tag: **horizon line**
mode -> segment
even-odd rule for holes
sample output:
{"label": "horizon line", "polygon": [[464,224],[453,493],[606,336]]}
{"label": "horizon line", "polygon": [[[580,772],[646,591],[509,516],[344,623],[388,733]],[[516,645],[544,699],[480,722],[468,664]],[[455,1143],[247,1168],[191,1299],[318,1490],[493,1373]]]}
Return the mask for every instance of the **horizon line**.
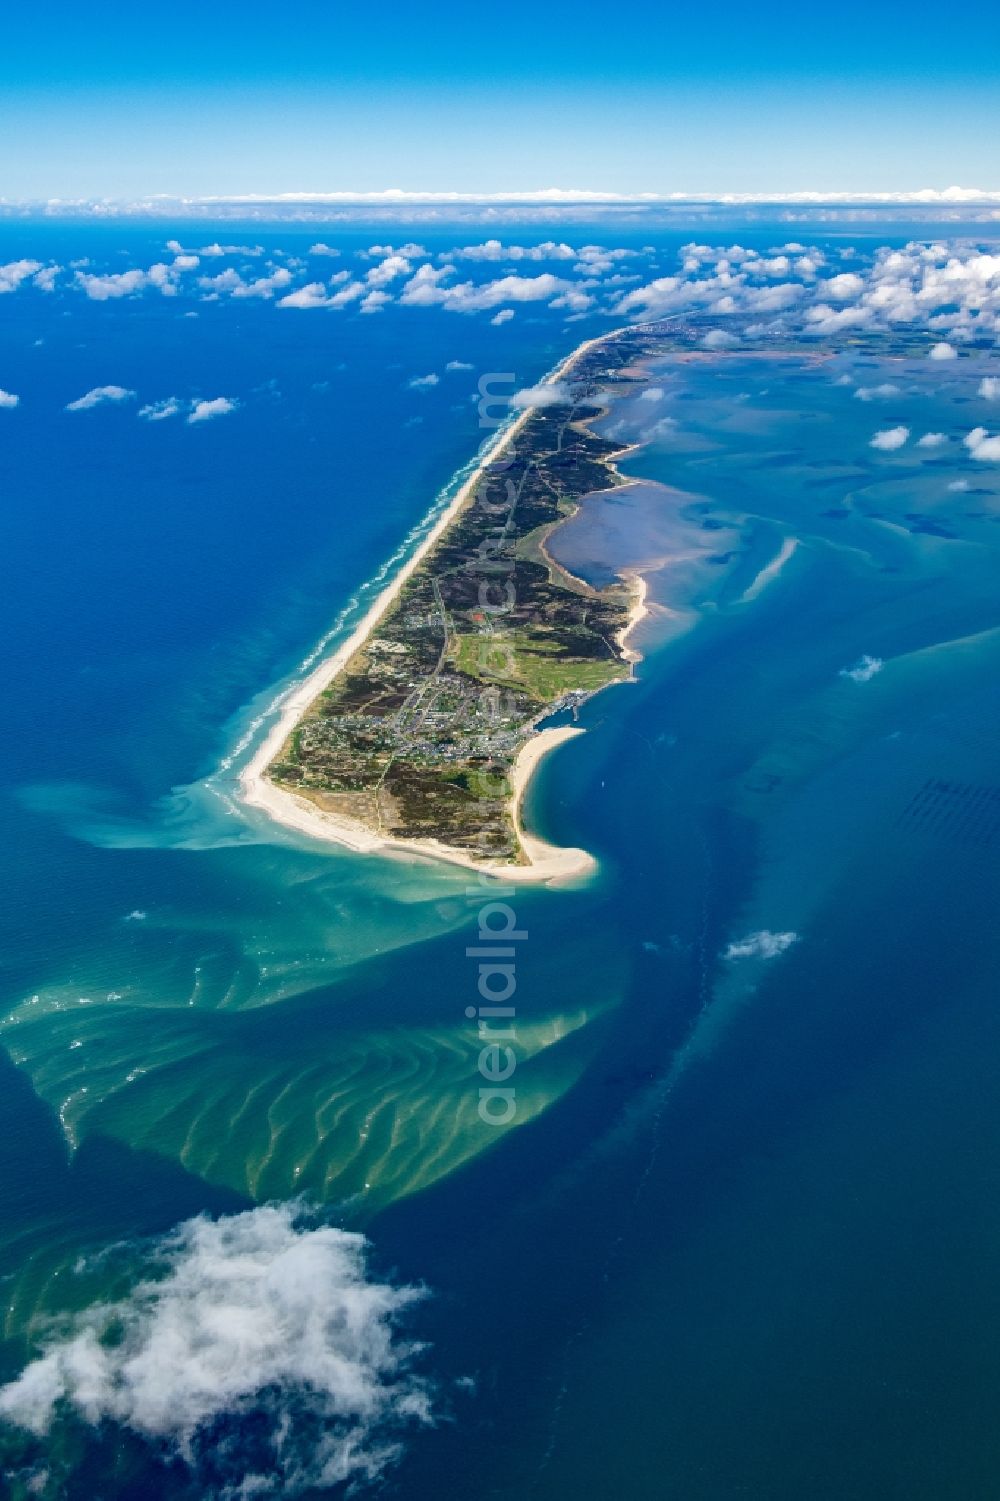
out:
{"label": "horizon line", "polygon": [[389,188],[376,190],[293,191],[195,195],[156,193],[140,197],[84,196],[76,198],[0,198],[0,209],[86,210],[109,213],[117,211],[155,212],[170,208],[196,208],[248,206],[405,206],[409,205],[642,206],[648,207],[806,205],[827,206],[987,206],[1000,204],[1000,191],[953,185],[943,189],[934,188],[870,191],[808,189],[770,192],[645,192],[623,193],[592,189],[560,188],[530,189],[521,191],[477,192]]}

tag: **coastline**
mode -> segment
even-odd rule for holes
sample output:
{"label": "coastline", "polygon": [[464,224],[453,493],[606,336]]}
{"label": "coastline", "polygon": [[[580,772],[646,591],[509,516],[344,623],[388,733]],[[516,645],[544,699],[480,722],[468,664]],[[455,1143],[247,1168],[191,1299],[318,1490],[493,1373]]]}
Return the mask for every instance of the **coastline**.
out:
{"label": "coastline", "polygon": [[281,789],[261,774],[254,779],[252,795],[244,795],[244,801],[286,827],[320,841],[338,844],[357,853],[373,853],[405,859],[432,859],[519,884],[547,882],[585,876],[596,870],[597,861],[584,849],[555,846],[524,830],[521,815],[523,800],[530,779],[539,762],[560,743],[585,732],[573,725],[537,731],[521,748],[511,770],[511,817],[528,863],[521,865],[499,864],[476,859],[473,855],[435,840],[401,840],[379,835],[362,823],[328,811],[300,795]]}
{"label": "coastline", "polygon": [[626,624],[618,635],[617,640],[624,657],[633,668],[642,658],[642,654],[633,647],[627,645],[628,638],[640,623],[651,613],[646,601],[648,593],[648,582],[642,574],[634,573],[629,576],[635,587],[635,594]]}
{"label": "coastline", "polygon": [[[581,876],[596,869],[596,860],[585,850],[556,847],[525,831],[520,817],[524,794],[535,767],[558,744],[584,731],[571,726],[535,731],[519,750],[510,774],[511,793],[510,814],[527,864],[492,864],[435,840],[402,840],[381,836],[357,820],[330,813],[304,797],[281,788],[266,776],[267,769],[318,696],[325,691],[358,651],[398,597],[406,583],[472,497],[485,469],[511,445],[535,410],[529,405],[484,451],[476,467],[450,501],[417,548],[381,592],[347,640],[313,670],[283,701],[278,718],[238,776],[240,801],[289,828],[324,842],[334,842],[355,851],[429,858],[472,869],[510,881],[539,882]],[[614,335],[610,332],[582,342],[539,385],[555,384],[565,377],[579,358]],[[620,646],[645,613],[645,582],[638,576],[637,600],[619,637]],[[638,653],[628,652],[630,664],[640,659]]]}

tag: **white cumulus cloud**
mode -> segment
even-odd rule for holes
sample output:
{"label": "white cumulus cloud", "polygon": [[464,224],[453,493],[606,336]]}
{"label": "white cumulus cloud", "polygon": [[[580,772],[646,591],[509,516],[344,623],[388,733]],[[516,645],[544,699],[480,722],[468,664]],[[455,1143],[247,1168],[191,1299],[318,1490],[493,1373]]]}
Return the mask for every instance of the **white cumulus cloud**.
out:
{"label": "white cumulus cloud", "polygon": [[577,291],[572,284],[548,272],[533,276],[507,275],[485,283],[465,282],[447,287],[442,283],[454,274],[454,267],[447,265],[436,269],[427,265],[419,268],[403,289],[400,300],[404,305],[441,306],[450,311],[473,312],[491,309],[502,303],[548,301]]}
{"label": "white cumulus cloud", "polygon": [[199,256],[180,251],[171,263],[156,263],[147,269],[133,268],[119,273],[97,274],[77,269],[75,276],[76,285],[92,300],[103,301],[135,296],[147,287],[154,287],[166,296],[176,296],[184,273],[194,270],[199,264]]}
{"label": "white cumulus cloud", "polygon": [[65,410],[74,412],[89,410],[105,403],[119,403],[136,398],[135,391],[116,385],[107,385],[91,389],[82,396],[67,404]]}
{"label": "white cumulus cloud", "polygon": [[570,284],[548,272],[532,277],[512,275],[478,286],[468,284],[452,289],[447,305],[463,311],[471,311],[496,307],[500,303],[545,301],[560,294],[574,290]]}
{"label": "white cumulus cloud", "polygon": [[884,664],[883,660],[865,653],[853,666],[841,670],[840,676],[848,679],[857,683],[865,683],[869,681],[882,671]]}
{"label": "white cumulus cloud", "polygon": [[835,301],[854,301],[865,289],[864,280],[858,275],[854,273],[841,273],[823,282],[820,289],[823,295]]}
{"label": "white cumulus cloud", "polygon": [[738,342],[737,337],[723,329],[714,329],[705,334],[701,341],[704,348],[711,349],[733,348]]}
{"label": "white cumulus cloud", "polygon": [[281,267],[266,276],[258,278],[251,282],[233,288],[232,296],[242,298],[256,297],[268,299],[274,296],[275,292],[288,287],[292,281],[292,274],[287,268]]}
{"label": "white cumulus cloud", "polygon": [[942,341],[933,345],[929,352],[929,358],[936,361],[949,361],[957,358],[957,351],[954,346],[947,342]]}
{"label": "white cumulus cloud", "polygon": [[360,301],[359,310],[365,314],[381,311],[384,306],[392,301],[391,294],[377,288],[368,292]]}
{"label": "white cumulus cloud", "polygon": [[411,263],[406,257],[396,254],[391,254],[365,274],[367,283],[372,286],[381,287],[400,277],[409,275],[413,269]]}
{"label": "white cumulus cloud", "polygon": [[[482,262],[515,262],[519,261],[576,260],[579,252],[567,244],[548,241],[535,246],[507,245],[496,239],[490,239],[482,243],[455,248],[448,253],[448,258]],[[592,252],[598,247],[587,247]]]}
{"label": "white cumulus cloud", "polygon": [[977,427],[968,434],[963,441],[970,451],[972,457],[977,460],[985,462],[1000,462],[1000,436],[990,436],[985,428]]}
{"label": "white cumulus cloud", "polygon": [[153,422],[164,420],[179,414],[183,409],[183,404],[178,398],[168,397],[146,405],[140,408],[137,414],[139,418]]}
{"label": "white cumulus cloud", "polygon": [[134,295],[145,287],[147,279],[145,271],[137,268],[121,273],[101,275],[77,271],[76,282],[91,300],[103,301]]}
{"label": "white cumulus cloud", "polygon": [[511,399],[511,406],[521,409],[544,407],[564,403],[571,399],[569,389],[564,383],[552,381],[520,390]]}
{"label": "white cumulus cloud", "polygon": [[742,939],[732,941],[725,951],[723,957],[728,960],[738,960],[748,958],[759,958],[767,960],[778,957],[798,941],[798,934],[792,931],[776,932],[769,930],[760,930],[749,934]]}
{"label": "white cumulus cloud", "polygon": [[316,281],[305,285],[286,295],[277,301],[277,306],[281,308],[289,308],[310,309],[329,306],[329,301],[324,283]]}
{"label": "white cumulus cloud", "polygon": [[16,408],[20,402],[20,396],[0,388],[0,410]]}
{"label": "white cumulus cloud", "polygon": [[14,292],[24,281],[42,271],[42,264],[36,260],[26,259],[20,259],[0,266],[0,294]]}
{"label": "white cumulus cloud", "polygon": [[360,299],[366,295],[367,288],[364,282],[349,279],[330,297],[328,305],[336,308],[340,308]]}
{"label": "white cumulus cloud", "polygon": [[234,398],[221,396],[213,399],[204,399],[196,401],[186,420],[190,424],[205,422],[231,413],[236,410],[238,403]]}
{"label": "white cumulus cloud", "polygon": [[[42,1436],[67,1408],[91,1426],[112,1422],[167,1450],[189,1467],[197,1481],[203,1465],[215,1478],[198,1487],[202,1496],[291,1496],[348,1483],[373,1482],[398,1456],[406,1429],[432,1420],[428,1389],[411,1370],[417,1349],[398,1338],[398,1319],[423,1295],[416,1289],[376,1282],[367,1277],[364,1237],[337,1228],[305,1226],[295,1206],[266,1206],[215,1221],[202,1217],[185,1223],[155,1247],[127,1298],[77,1312],[68,1328],[49,1337],[19,1377],[0,1389],[0,1418]],[[223,1420],[228,1436],[224,1447],[212,1438]]]}
{"label": "white cumulus cloud", "polygon": [[905,445],[911,432],[907,427],[901,425],[892,428],[880,430],[872,437],[870,446],[881,451],[894,451]]}
{"label": "white cumulus cloud", "polygon": [[900,386],[887,382],[873,387],[858,387],[854,393],[855,398],[865,401],[888,399],[900,395]]}

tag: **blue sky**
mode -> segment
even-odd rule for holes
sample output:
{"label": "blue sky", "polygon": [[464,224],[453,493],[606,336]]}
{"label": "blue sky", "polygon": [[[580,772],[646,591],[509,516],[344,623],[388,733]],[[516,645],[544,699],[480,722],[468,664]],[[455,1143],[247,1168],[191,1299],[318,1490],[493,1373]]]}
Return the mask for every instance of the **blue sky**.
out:
{"label": "blue sky", "polygon": [[0,66],[0,196],[8,198],[223,194],[396,187],[495,191],[560,186],[635,192],[913,189],[930,185],[1000,186],[994,144],[1000,131],[1000,7],[962,8],[960,25],[912,5],[845,2],[825,12],[787,0],[718,0],[707,6],[634,3],[615,12],[603,4],[480,6],[448,0],[423,8],[302,3],[290,8],[177,2],[165,9],[112,0],[97,11],[58,0],[43,13],[17,6],[5,18]]}

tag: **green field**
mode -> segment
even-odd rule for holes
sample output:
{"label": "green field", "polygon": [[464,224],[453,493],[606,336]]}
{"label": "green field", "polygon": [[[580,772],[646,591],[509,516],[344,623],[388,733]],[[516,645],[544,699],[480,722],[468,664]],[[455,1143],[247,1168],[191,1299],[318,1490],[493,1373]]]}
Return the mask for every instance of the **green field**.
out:
{"label": "green field", "polygon": [[453,641],[454,665],[460,672],[489,683],[515,685],[541,702],[549,702],[573,690],[592,691],[627,676],[628,668],[623,662],[610,658],[577,658],[564,656],[557,638],[546,639],[537,632],[513,632],[491,636],[479,634],[457,636]]}

